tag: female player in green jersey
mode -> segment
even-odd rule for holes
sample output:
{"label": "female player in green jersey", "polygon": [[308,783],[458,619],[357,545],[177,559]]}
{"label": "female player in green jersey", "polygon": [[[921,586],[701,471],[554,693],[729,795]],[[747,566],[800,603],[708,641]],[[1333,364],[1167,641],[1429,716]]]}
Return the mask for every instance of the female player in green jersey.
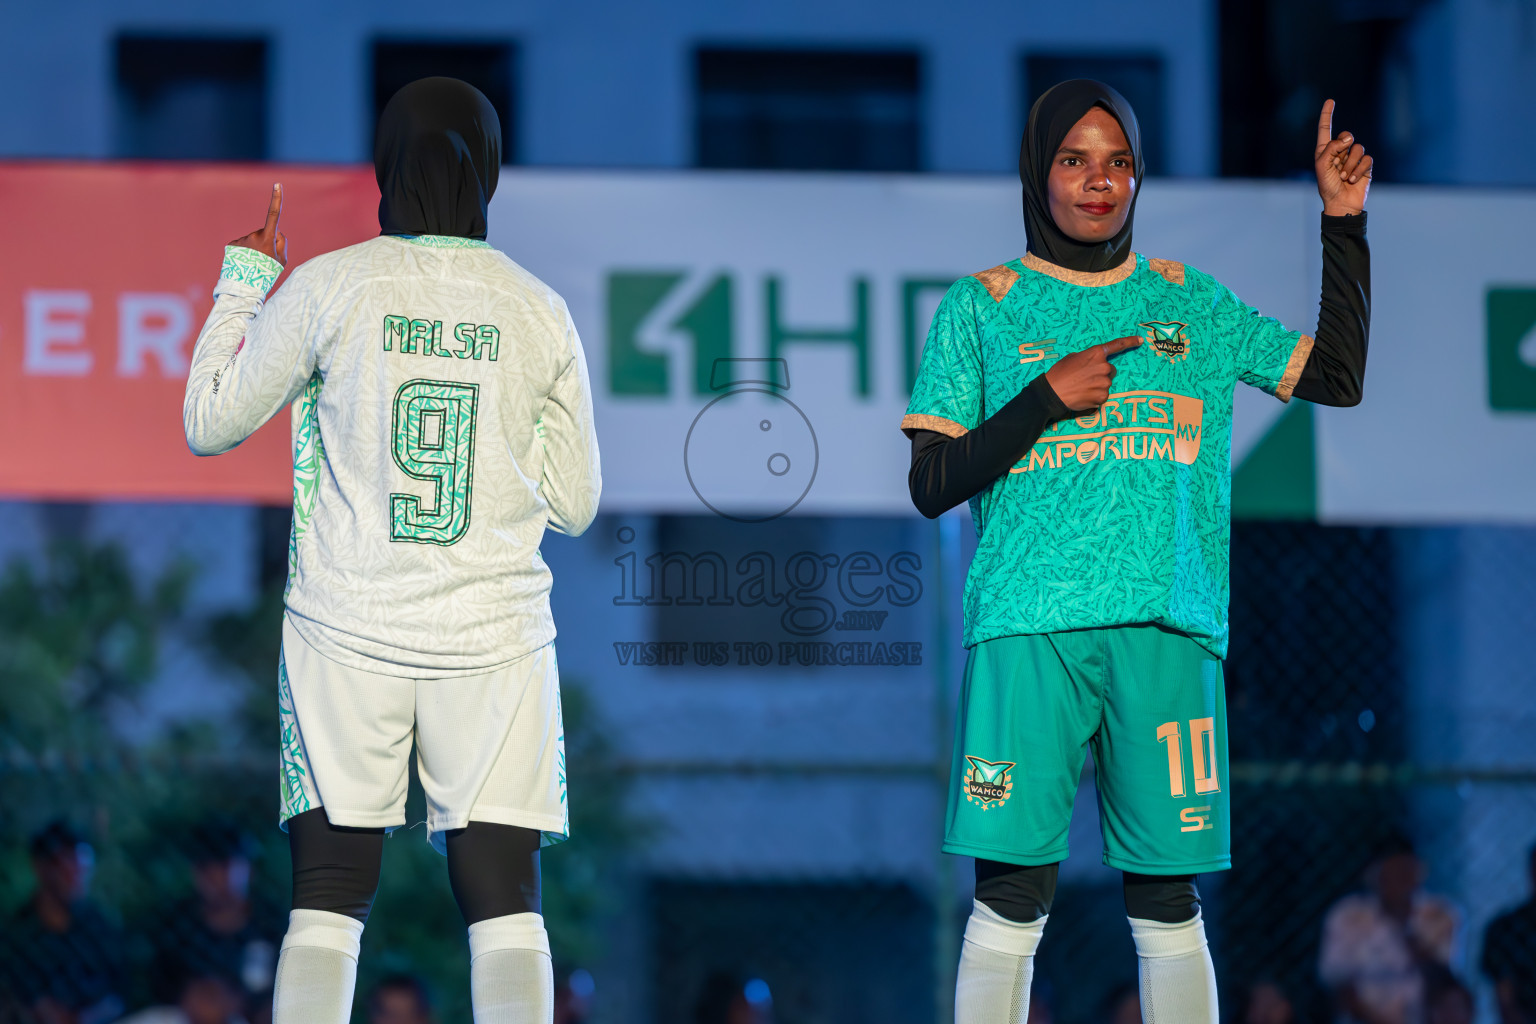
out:
{"label": "female player in green jersey", "polygon": [[1137,122],[1125,98],[1101,83],[1077,79],[1049,89],[1031,110],[1019,157],[1028,248],[1024,257],[962,279],[951,287],[935,314],[903,429],[912,440],[911,492],[915,505],[930,518],[969,500],[979,544],[965,586],[965,645],[969,649],[957,726],[943,849],[976,858],[976,897],[962,949],[956,997],[956,1024],[1017,1024],[1027,1016],[1033,954],[1044,930],[1085,751],[1094,748],[1106,863],[1123,871],[1145,1021],[1199,1024],[1217,1021],[1216,990],[1193,875],[1230,867],[1226,726],[1221,664],[1227,645],[1231,414],[1236,383],[1255,385],[1278,398],[1349,407],[1360,402],[1370,312],[1364,205],[1373,163],[1348,132],[1332,137],[1332,100],[1323,106],[1315,153],[1324,255],[1321,309],[1315,338],[1259,315],[1205,272],[1131,251],[1132,216],[1144,168]]}

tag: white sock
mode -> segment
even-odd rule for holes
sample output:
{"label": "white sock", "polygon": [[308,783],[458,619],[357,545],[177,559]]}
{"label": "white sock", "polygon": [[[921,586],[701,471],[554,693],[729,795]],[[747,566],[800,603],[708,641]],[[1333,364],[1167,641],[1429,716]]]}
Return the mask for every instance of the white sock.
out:
{"label": "white sock", "polygon": [[274,985],[273,1024],[346,1024],[350,1019],[363,923],[349,916],[323,911],[302,909],[291,911],[289,927],[282,942]]}
{"label": "white sock", "polygon": [[1218,1012],[1216,980],[1199,909],[1191,921],[1175,924],[1168,924],[1129,917],[1140,966],[1139,983],[1144,1024],[1217,1024]]}
{"label": "white sock", "polygon": [[1034,954],[1044,930],[1046,917],[1025,924],[1009,920],[979,901],[973,901],[973,910],[966,927],[957,976],[955,1024],[1025,1024],[1028,1017]]}
{"label": "white sock", "polygon": [[533,913],[520,913],[477,922],[468,928],[471,959],[471,982],[474,1024],[550,1024],[553,1018],[554,986],[548,940],[541,915]]}

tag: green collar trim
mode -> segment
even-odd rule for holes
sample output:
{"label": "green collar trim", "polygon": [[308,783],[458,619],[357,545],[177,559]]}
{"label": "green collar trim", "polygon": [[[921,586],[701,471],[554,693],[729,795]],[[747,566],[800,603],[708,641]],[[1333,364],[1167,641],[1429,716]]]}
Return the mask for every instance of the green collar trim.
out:
{"label": "green collar trim", "polygon": [[400,235],[393,236],[414,245],[443,248],[488,249],[493,248],[487,241],[459,236],[425,235]]}

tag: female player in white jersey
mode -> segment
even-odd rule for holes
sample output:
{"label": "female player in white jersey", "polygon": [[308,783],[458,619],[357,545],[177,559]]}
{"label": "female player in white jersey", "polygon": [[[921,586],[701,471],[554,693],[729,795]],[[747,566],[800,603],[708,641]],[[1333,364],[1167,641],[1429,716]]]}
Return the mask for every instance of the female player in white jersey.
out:
{"label": "female player in white jersey", "polygon": [[457,80],[433,77],[402,88],[382,113],[375,148],[381,235],[306,262],[265,302],[287,258],[276,185],[265,226],[227,247],[211,313],[197,341],[183,409],[188,445],[201,456],[229,451],[290,402],[295,466],[294,519],[279,678],[282,717],[283,817],[293,852],[293,910],[276,972],[274,1024],[343,1024],[350,1016],[360,938],[378,883],[384,831],[403,824],[409,754],[414,738],[433,845],[447,856],[451,886],[468,925],[475,1021],[520,1024],[552,1020],[553,980],[539,898],[538,850],[568,834],[563,741],[548,570],[538,552],[546,526],[573,536],[585,530],[597,512],[600,472],[587,369],[579,339],[561,297],[483,240],[502,153],[498,117],[482,93]]}

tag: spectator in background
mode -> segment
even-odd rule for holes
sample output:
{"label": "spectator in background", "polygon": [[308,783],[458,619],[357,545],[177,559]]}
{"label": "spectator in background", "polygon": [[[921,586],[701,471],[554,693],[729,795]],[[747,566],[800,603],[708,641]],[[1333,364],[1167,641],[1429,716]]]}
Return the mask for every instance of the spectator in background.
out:
{"label": "spectator in background", "polygon": [[1324,922],[1318,974],[1332,991],[1339,1021],[1354,1024],[1423,1024],[1427,972],[1449,967],[1458,939],[1459,915],[1445,899],[1422,892],[1425,870],[1410,841],[1397,835],[1384,844],[1366,876],[1371,891],[1346,897],[1331,907]]}
{"label": "spectator in background", "polygon": [[178,979],[176,1003],[149,1008],[122,1020],[119,1024],[247,1024],[244,1016],[245,992],[240,979],[231,973],[195,967]]}
{"label": "spectator in background", "polygon": [[577,968],[564,977],[556,987],[553,1018],[553,1024],[585,1024],[591,1012],[592,998],[595,992],[595,983],[591,973],[583,968]]}
{"label": "spectator in background", "polygon": [[242,831],[228,822],[212,821],[193,831],[191,835],[193,896],[174,905],[154,930],[155,953],[151,981],[155,997],[165,1002],[175,1001],[180,980],[192,975],[215,975],[237,979],[246,1000],[272,989],[277,948],[287,924],[280,910],[254,905],[249,893],[251,866],[248,839]]}
{"label": "spectator in background", "polygon": [[1277,982],[1270,980],[1260,980],[1250,987],[1240,1001],[1241,1024],[1296,1024],[1296,1014],[1294,1005],[1285,989]]}
{"label": "spectator in background", "polygon": [[368,1000],[368,1024],[434,1024],[433,1000],[427,987],[421,979],[412,975],[400,973],[387,976],[375,986]]}
{"label": "spectator in background", "polygon": [[0,943],[0,993],[41,1024],[104,1024],[122,1015],[122,934],[87,897],[95,855],[91,847],[62,820],[53,822],[32,837],[28,850],[36,884],[33,894],[6,925]]}
{"label": "spectator in background", "polygon": [[773,1020],[768,984],[759,979],[744,980],[731,972],[715,971],[706,978],[700,997],[695,1006],[693,1024],[772,1024]]}
{"label": "spectator in background", "polygon": [[1501,1024],[1536,1024],[1536,844],[1529,851],[1527,863],[1530,893],[1526,902],[1495,918],[1485,931],[1480,968],[1495,987]]}

